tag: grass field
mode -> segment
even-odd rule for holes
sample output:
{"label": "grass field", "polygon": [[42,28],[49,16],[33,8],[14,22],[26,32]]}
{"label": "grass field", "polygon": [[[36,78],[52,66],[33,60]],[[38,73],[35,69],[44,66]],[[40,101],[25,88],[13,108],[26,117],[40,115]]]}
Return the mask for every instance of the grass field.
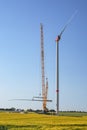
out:
{"label": "grass field", "polygon": [[1,112],[0,115],[0,130],[87,130],[87,117],[86,113],[61,113],[60,116],[50,115],[39,114],[33,113],[23,114],[25,113],[13,113]]}

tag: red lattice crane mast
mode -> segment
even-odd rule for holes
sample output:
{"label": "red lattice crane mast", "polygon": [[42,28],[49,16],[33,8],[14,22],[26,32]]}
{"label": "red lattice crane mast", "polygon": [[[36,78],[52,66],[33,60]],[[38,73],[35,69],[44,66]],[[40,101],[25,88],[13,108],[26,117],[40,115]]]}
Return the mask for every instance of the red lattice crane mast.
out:
{"label": "red lattice crane mast", "polygon": [[43,26],[41,23],[40,27],[41,31],[41,63],[42,77],[42,91],[43,105],[43,111],[46,112],[47,110],[46,103],[47,105],[47,100],[48,86],[48,80],[46,77],[46,85],[45,82],[45,78],[44,65],[44,41],[43,30]]}
{"label": "red lattice crane mast", "polygon": [[48,111],[47,107],[45,106],[47,106],[47,102],[52,102],[52,100],[48,100],[47,98],[48,90],[48,80],[46,77],[46,84],[45,82],[45,78],[44,65],[44,43],[43,30],[43,26],[42,23],[40,27],[41,33],[41,63],[42,77],[42,95],[40,96],[35,96],[31,99],[11,99],[14,100],[27,101],[38,101],[43,102],[43,111],[44,113]]}

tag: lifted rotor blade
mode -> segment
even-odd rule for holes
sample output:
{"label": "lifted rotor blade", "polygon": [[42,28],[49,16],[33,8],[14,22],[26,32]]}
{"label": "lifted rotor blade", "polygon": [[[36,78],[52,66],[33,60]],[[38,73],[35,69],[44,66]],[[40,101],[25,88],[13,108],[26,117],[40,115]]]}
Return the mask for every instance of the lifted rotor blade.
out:
{"label": "lifted rotor blade", "polygon": [[17,101],[15,100],[24,101],[32,101],[34,99],[12,99],[8,101]]}
{"label": "lifted rotor blade", "polygon": [[30,99],[12,99],[8,101],[39,101],[44,102],[42,101],[52,102],[52,100],[42,100]]}
{"label": "lifted rotor blade", "polygon": [[34,96],[33,98],[41,98],[42,100],[43,97],[36,96],[38,97]]}
{"label": "lifted rotor blade", "polygon": [[52,102],[52,100],[38,100],[34,99],[31,101],[39,101],[43,102],[44,101],[48,102]]}

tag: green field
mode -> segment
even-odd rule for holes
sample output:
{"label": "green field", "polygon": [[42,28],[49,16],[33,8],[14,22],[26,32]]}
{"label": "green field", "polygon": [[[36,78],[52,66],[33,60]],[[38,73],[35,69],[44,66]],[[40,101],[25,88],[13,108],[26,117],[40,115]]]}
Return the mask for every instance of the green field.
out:
{"label": "green field", "polygon": [[1,112],[0,115],[0,130],[87,130],[87,114],[85,113],[63,113],[65,112],[60,113],[60,116],[52,115],[46,115],[42,114],[30,113],[25,114],[23,113],[13,113],[5,112]]}

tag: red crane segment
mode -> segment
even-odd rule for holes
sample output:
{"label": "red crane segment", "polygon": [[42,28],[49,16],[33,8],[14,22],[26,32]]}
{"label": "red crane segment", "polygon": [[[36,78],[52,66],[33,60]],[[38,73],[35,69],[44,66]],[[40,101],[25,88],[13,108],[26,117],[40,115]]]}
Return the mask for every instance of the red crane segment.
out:
{"label": "red crane segment", "polygon": [[14,100],[27,101],[39,101],[43,102],[43,111],[44,113],[48,111],[47,106],[46,108],[47,102],[52,102],[52,100],[48,100],[47,98],[48,90],[48,80],[46,77],[46,84],[45,82],[45,78],[44,65],[44,43],[43,30],[43,26],[44,25],[40,24],[41,38],[41,70],[42,76],[41,74],[42,82],[42,95],[40,96],[35,96],[31,99],[11,99]]}
{"label": "red crane segment", "polygon": [[44,99],[45,95],[45,79],[44,66],[44,43],[43,30],[43,25],[41,23],[41,64],[42,78],[42,96]]}
{"label": "red crane segment", "polygon": [[47,98],[48,88],[48,81],[46,77],[46,85],[45,82],[45,78],[44,65],[44,41],[43,30],[43,26],[41,23],[41,64],[42,78],[42,90],[43,104],[43,111],[46,112],[47,110],[46,106],[47,102]]}

